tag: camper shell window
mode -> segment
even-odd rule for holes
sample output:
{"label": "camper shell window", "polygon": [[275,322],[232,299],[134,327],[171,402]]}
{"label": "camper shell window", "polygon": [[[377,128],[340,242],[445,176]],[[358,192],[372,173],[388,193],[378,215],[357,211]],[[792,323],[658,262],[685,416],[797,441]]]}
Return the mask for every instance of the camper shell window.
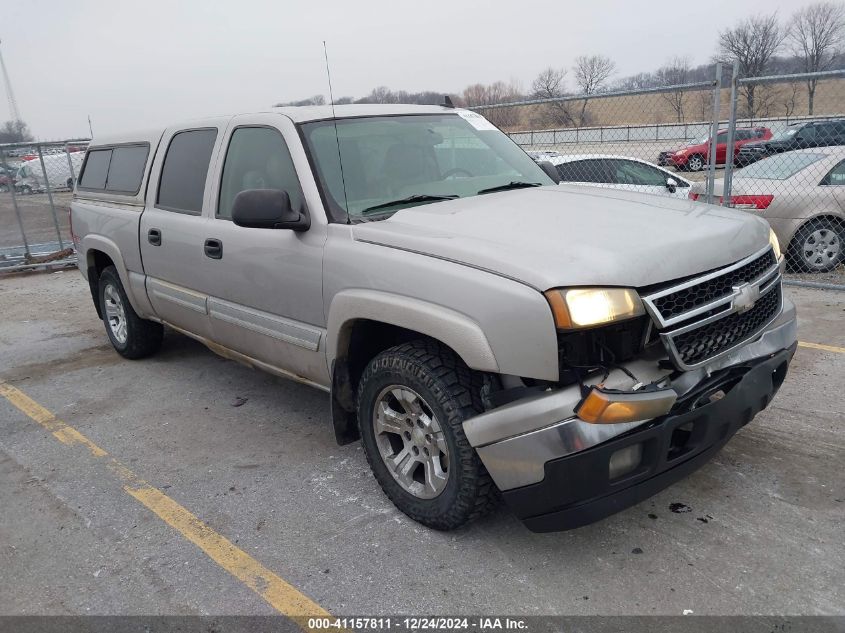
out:
{"label": "camper shell window", "polygon": [[144,143],[100,148],[89,150],[83,167],[79,189],[89,191],[105,191],[116,194],[129,195],[136,195],[140,189],[149,153],[149,144]]}

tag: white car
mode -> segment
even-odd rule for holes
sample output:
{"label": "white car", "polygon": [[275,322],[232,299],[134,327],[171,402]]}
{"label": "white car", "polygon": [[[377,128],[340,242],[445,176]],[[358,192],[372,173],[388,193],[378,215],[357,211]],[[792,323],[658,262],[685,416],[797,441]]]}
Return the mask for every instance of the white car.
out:
{"label": "white car", "polygon": [[18,181],[15,186],[23,193],[42,192],[46,190],[47,179],[45,178],[44,169],[48,173],[50,189],[73,189],[76,175],[80,172],[85,154],[81,151],[66,153],[63,150],[60,154],[43,154],[43,170],[40,159],[36,158],[22,163],[17,174]]}
{"label": "white car", "polygon": [[553,164],[559,173],[562,182],[642,192],[687,199],[692,182],[674,173],[666,170],[646,161],[630,157],[612,155],[585,154],[548,157],[544,159]]}

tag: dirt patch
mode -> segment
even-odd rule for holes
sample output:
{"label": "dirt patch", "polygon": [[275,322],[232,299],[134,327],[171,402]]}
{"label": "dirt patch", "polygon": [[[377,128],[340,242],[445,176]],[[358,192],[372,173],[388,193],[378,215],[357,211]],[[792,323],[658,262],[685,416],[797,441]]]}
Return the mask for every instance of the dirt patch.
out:
{"label": "dirt patch", "polygon": [[0,374],[0,378],[9,382],[14,382],[32,378],[42,378],[88,368],[115,364],[123,360],[116,352],[110,344],[105,344],[76,351],[70,356],[53,360],[17,366],[11,370]]}

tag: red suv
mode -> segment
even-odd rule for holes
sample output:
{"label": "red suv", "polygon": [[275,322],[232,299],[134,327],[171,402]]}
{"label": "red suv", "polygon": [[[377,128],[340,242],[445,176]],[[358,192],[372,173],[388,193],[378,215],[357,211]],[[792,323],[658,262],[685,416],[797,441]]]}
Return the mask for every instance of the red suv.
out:
{"label": "red suv", "polygon": [[[658,158],[658,164],[673,165],[679,170],[699,171],[708,164],[710,147],[710,136],[708,135],[691,143],[691,144],[676,151],[661,152]],[[765,127],[756,127],[754,128],[737,128],[735,132],[733,156],[735,161],[741,146],[750,142],[772,139],[772,133],[770,129]],[[728,130],[719,130],[716,140],[716,164],[722,164],[726,162]]]}

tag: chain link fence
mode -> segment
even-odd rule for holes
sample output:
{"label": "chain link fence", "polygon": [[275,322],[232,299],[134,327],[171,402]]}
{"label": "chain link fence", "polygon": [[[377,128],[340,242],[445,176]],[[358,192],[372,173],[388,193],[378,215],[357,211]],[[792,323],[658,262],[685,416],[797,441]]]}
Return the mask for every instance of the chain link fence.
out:
{"label": "chain link fence", "polygon": [[70,231],[69,211],[72,191],[84,159],[87,139],[49,143],[25,143],[0,145],[0,272],[15,271],[72,264],[76,261]]}
{"label": "chain link fence", "polygon": [[687,198],[742,209],[767,219],[777,235],[786,258],[791,283],[845,288],[845,71],[745,79],[737,78],[737,68],[718,64],[711,81],[638,90],[566,96],[473,107],[505,131],[536,160],[552,162],[565,182],[606,188],[631,190],[666,197]]}

